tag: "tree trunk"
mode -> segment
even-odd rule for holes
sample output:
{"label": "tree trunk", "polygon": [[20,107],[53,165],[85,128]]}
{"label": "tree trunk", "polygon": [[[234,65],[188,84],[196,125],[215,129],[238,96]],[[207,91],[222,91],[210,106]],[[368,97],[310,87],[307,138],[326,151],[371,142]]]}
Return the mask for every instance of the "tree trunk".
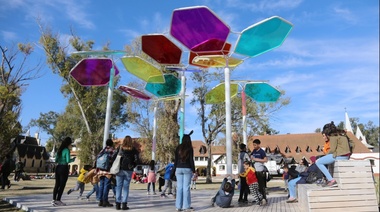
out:
{"label": "tree trunk", "polygon": [[208,159],[207,166],[207,171],[206,184],[211,184],[212,182],[212,174],[211,165],[212,161],[210,160],[212,160],[211,156],[212,158],[211,151],[211,144],[207,144]]}

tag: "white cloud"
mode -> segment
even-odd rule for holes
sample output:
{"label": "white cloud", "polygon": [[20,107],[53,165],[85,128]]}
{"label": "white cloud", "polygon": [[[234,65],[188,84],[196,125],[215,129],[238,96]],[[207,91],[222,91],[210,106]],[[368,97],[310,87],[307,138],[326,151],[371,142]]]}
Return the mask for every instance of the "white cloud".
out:
{"label": "white cloud", "polygon": [[7,31],[2,30],[1,33],[2,36],[4,41],[9,42],[13,42],[19,39],[18,38],[18,37],[16,33],[15,32]]}
{"label": "white cloud", "polygon": [[334,14],[337,17],[346,21],[350,23],[355,24],[358,22],[356,17],[354,15],[349,9],[345,8],[342,8],[337,6],[333,8]]}

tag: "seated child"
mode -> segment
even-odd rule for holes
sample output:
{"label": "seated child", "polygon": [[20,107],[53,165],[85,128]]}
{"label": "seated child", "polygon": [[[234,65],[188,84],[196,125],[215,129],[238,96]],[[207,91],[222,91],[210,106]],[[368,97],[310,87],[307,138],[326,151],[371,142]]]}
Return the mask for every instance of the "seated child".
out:
{"label": "seated child", "polygon": [[[215,202],[217,206],[224,208],[233,207],[233,205],[231,205],[231,202],[234,195],[235,181],[234,176],[232,175],[226,175],[225,178],[224,178],[220,188],[216,194],[211,200],[212,204],[213,207]],[[228,181],[227,177],[228,177],[232,178],[231,182]]]}

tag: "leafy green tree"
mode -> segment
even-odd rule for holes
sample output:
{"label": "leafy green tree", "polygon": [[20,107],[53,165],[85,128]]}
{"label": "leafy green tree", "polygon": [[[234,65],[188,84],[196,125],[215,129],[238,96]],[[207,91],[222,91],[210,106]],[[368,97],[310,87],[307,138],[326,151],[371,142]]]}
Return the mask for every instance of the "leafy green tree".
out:
{"label": "leafy green tree", "polygon": [[[60,77],[63,83],[61,89],[62,95],[69,100],[64,112],[57,118],[55,133],[61,134],[62,133],[73,138],[79,148],[79,158],[83,164],[92,164],[96,156],[102,147],[103,139],[108,90],[108,86],[100,87],[84,87],[78,84],[69,74],[71,70],[83,57],[79,55],[71,55],[67,52],[68,47],[61,43],[59,34],[53,34],[51,30],[40,25],[41,33],[40,42],[45,52],[47,62],[53,73]],[[114,132],[117,128],[122,127],[126,120],[126,113],[123,104],[124,98],[119,90],[115,90],[113,98],[113,103],[111,111],[111,122],[110,133]],[[70,48],[74,51],[91,51],[94,45],[94,41],[82,41],[78,36],[72,35],[70,42]],[[119,80],[116,77],[114,85],[117,86]],[[108,50],[108,46],[104,45],[103,50]]]}
{"label": "leafy green tree", "polygon": [[14,47],[10,49],[0,45],[1,56],[0,79],[0,143],[1,147],[0,154],[1,159],[9,150],[10,141],[22,132],[22,127],[18,120],[22,109],[21,102],[21,96],[23,92],[27,87],[27,82],[40,77],[39,73],[41,66],[39,63],[35,65],[30,65],[28,60],[34,49],[30,43],[24,44],[19,43],[17,49]]}

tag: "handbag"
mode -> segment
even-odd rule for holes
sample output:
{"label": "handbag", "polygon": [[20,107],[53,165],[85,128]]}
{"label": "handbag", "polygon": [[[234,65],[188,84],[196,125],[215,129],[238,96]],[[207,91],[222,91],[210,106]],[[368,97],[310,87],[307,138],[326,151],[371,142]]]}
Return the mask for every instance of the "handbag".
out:
{"label": "handbag", "polygon": [[306,179],[306,183],[312,184],[313,183],[317,181],[318,179],[318,174],[315,172],[310,172]]}
{"label": "handbag", "polygon": [[111,167],[110,172],[112,174],[117,174],[120,170],[120,165],[121,157],[122,157],[120,153],[120,151],[121,153],[120,148],[116,158],[115,159]]}

